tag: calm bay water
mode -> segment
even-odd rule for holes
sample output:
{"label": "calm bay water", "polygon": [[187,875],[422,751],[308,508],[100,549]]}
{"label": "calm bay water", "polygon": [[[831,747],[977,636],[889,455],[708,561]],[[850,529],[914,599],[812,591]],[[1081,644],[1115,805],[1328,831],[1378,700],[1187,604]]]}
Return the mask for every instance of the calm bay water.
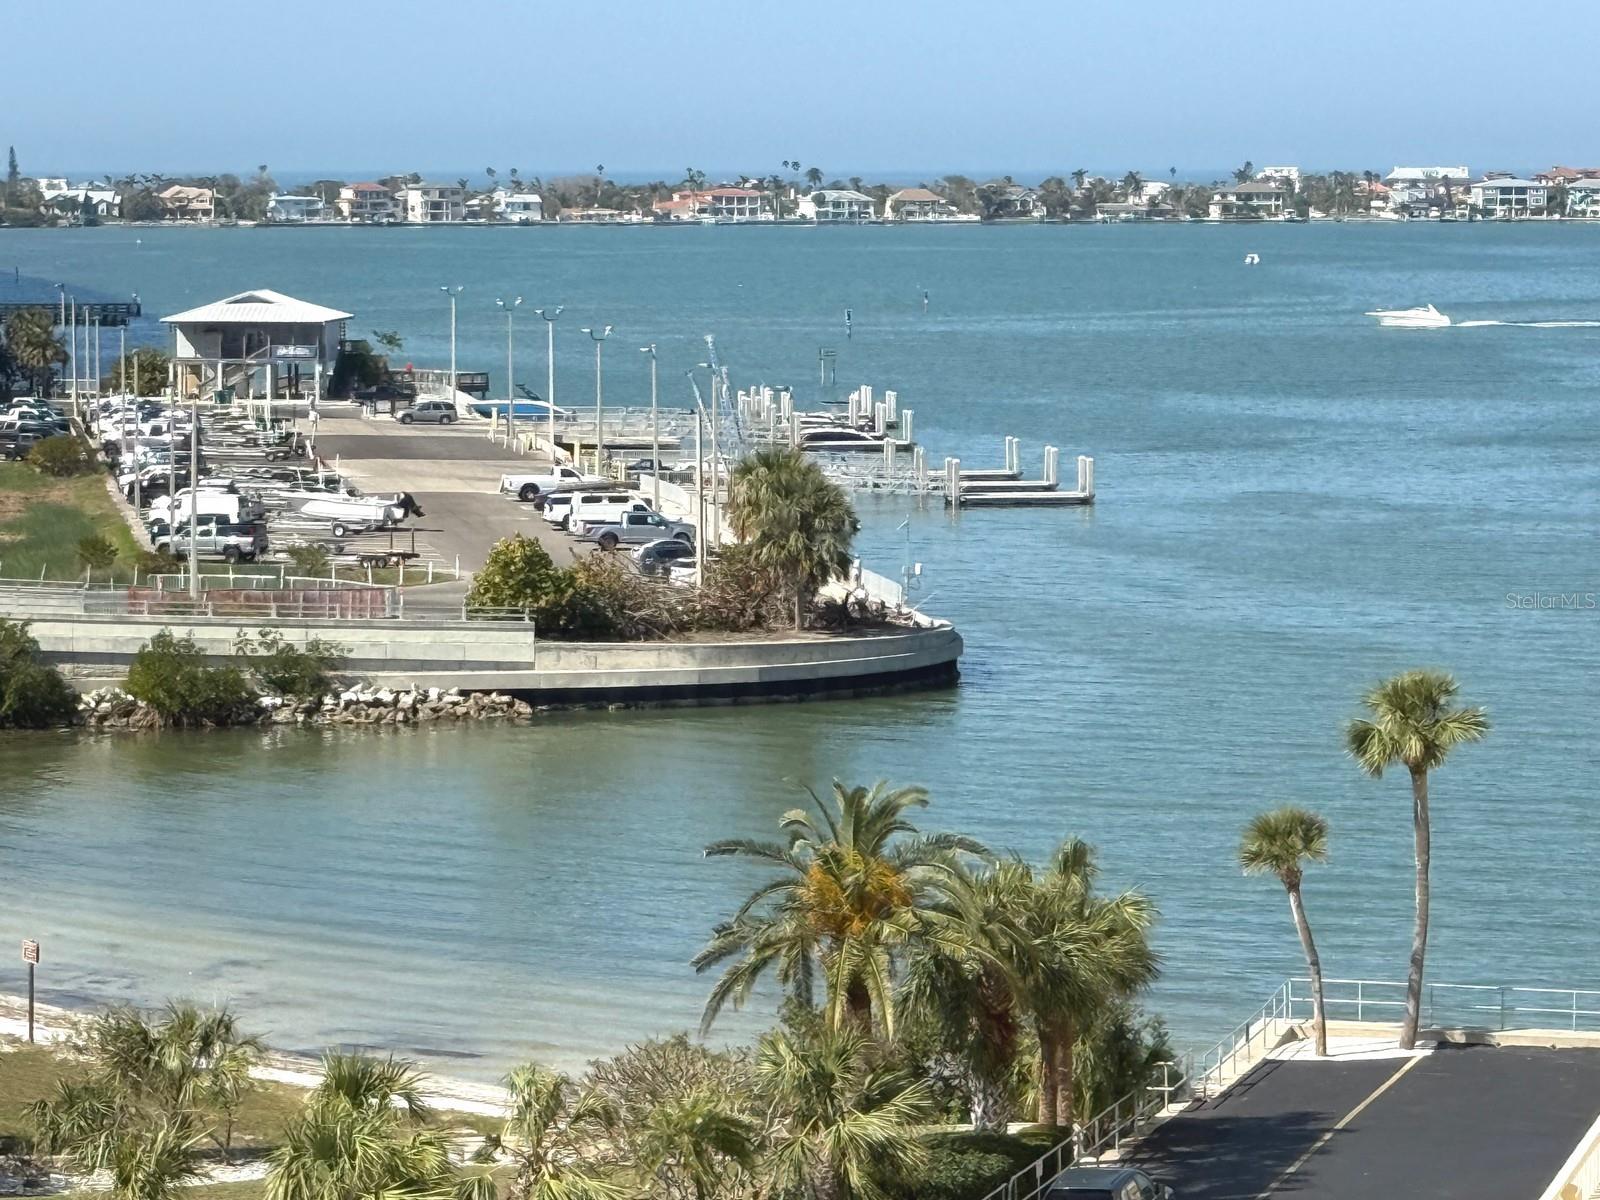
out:
{"label": "calm bay water", "polygon": [[[1387,979],[1403,974],[1410,905],[1408,797],[1403,779],[1365,780],[1339,752],[1338,725],[1377,675],[1413,665],[1448,665],[1497,722],[1490,741],[1464,751],[1435,781],[1434,976],[1458,981],[1600,986],[1595,861],[1599,611],[1516,608],[1507,594],[1600,592],[1594,545],[1600,510],[1600,329],[1487,327],[1421,332],[1376,329],[1363,310],[1433,302],[1460,321],[1600,319],[1600,229],[1347,225],[1273,228],[6,231],[0,266],[114,295],[137,290],[155,314],[263,285],[358,313],[351,330],[398,328],[418,364],[448,357],[443,284],[461,284],[461,365],[502,370],[505,335],[495,296],[563,303],[557,401],[592,398],[592,352],[577,326],[608,322],[607,403],[646,398],[645,341],[661,345],[664,397],[685,404],[682,376],[712,331],[737,383],[791,382],[810,400],[818,346],[838,347],[840,383],[897,387],[933,460],[999,463],[1003,434],[1096,456],[1101,502],[1093,511],[944,512],[886,499],[862,502],[868,563],[897,575],[908,526],[929,609],[957,620],[968,642],[964,684],[952,693],[782,707],[555,717],[531,729],[0,740],[0,936],[41,938],[45,998],[228,998],[285,1047],[367,1041],[420,1054],[459,1074],[487,1076],[529,1053],[569,1065],[634,1037],[693,1025],[706,985],[685,964],[757,875],[698,854],[716,836],[768,834],[803,782],[892,780],[930,785],[929,827],[956,827],[1036,857],[1069,832],[1099,844],[1110,886],[1143,886],[1160,901],[1166,972],[1151,1001],[1186,1042],[1218,1037],[1299,962],[1281,892],[1230,865],[1239,826],[1258,808],[1291,800],[1324,810],[1334,825],[1333,862],[1310,879],[1307,902],[1330,974]],[[543,381],[543,330],[523,321],[518,378]],[[0,959],[0,991],[21,989],[20,964]]]}

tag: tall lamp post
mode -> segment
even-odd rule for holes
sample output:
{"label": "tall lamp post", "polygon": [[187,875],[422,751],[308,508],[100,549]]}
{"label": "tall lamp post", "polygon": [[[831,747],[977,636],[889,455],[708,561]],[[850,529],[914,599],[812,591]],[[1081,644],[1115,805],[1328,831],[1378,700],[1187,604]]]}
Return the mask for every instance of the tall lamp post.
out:
{"label": "tall lamp post", "polygon": [[[658,513],[660,509],[660,474],[661,468],[659,438],[658,407],[658,380],[657,347],[655,342],[640,348],[640,352],[648,354],[650,358],[652,459],[652,506]],[[698,529],[695,536],[699,536]]]}
{"label": "tall lamp post", "polygon": [[457,385],[457,362],[456,358],[457,338],[457,298],[463,290],[463,286],[452,287],[441,285],[440,290],[447,295],[450,305],[450,369],[449,373],[450,393],[449,398],[452,404],[456,403]]}
{"label": "tall lamp post", "polygon": [[541,308],[534,310],[547,323],[547,393],[546,398],[552,475],[556,469],[556,424],[554,358],[554,325],[565,306],[557,305],[550,308]]}
{"label": "tall lamp post", "polygon": [[697,586],[704,586],[706,527],[704,493],[704,461],[702,449],[702,432],[704,424],[704,410],[692,370],[686,372],[695,400],[695,451],[694,470],[695,492],[695,532],[694,541],[696,580]]}
{"label": "tall lamp post", "polygon": [[522,297],[516,296],[511,302],[498,297],[495,304],[505,311],[507,319],[507,446],[512,446],[515,441],[515,427],[514,410],[515,406],[513,332],[514,314],[515,309],[522,304]]}
{"label": "tall lamp post", "polygon": [[721,467],[718,440],[719,429],[718,414],[718,371],[714,363],[704,362],[697,365],[710,371],[710,412],[709,416],[710,438],[710,457],[712,480],[712,499],[711,518],[714,536],[720,538]]}
{"label": "tall lamp post", "polygon": [[603,417],[603,388],[602,349],[604,341],[612,331],[613,326],[607,325],[598,330],[586,326],[581,330],[590,336],[595,346],[596,398],[595,411],[596,431],[596,475],[604,474]]}

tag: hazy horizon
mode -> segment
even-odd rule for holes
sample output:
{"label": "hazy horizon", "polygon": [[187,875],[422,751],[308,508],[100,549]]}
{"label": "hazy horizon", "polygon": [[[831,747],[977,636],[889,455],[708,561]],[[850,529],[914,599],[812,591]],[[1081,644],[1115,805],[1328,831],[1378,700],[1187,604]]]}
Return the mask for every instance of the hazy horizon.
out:
{"label": "hazy horizon", "polygon": [[[27,174],[250,173],[262,162],[287,179],[317,178],[319,164],[390,164],[378,173],[404,173],[451,159],[547,178],[605,168],[616,179],[680,178],[691,164],[711,176],[781,173],[784,159],[818,166],[829,179],[857,176],[912,182],[952,172],[1038,178],[1083,167],[1100,174],[1218,178],[1244,161],[1386,171],[1396,164],[1465,163],[1478,170],[1598,161],[1584,71],[1551,69],[1600,35],[1600,5],[1537,22],[1485,0],[1461,0],[1445,18],[1373,0],[1352,0],[1335,11],[1213,9],[1158,0],[1139,8],[1064,9],[1040,0],[1012,0],[1002,20],[953,0],[924,0],[915,13],[879,8],[822,18],[800,7],[729,13],[703,0],[668,6],[620,0],[602,10],[495,2],[445,12],[413,0],[279,0],[268,42],[253,11],[213,7],[197,22],[192,7],[164,1],[90,21],[70,6],[15,6],[6,14],[9,45],[35,48],[7,64],[10,93],[39,99],[7,113],[0,130]],[[1528,104],[1489,102],[1502,80],[1533,80]],[[350,179],[354,167],[322,168]]]}

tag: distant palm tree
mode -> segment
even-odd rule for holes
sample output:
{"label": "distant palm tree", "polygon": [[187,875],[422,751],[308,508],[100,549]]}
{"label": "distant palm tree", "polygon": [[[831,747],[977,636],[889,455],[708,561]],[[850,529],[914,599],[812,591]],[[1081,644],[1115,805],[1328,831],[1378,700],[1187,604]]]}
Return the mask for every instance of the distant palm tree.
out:
{"label": "distant palm tree", "polygon": [[574,1094],[574,1086],[566,1076],[530,1063],[515,1068],[504,1081],[510,1096],[507,1118],[500,1133],[492,1137],[485,1150],[505,1153],[515,1166],[510,1192],[517,1200],[624,1200],[633,1193],[608,1171],[587,1162],[579,1150],[588,1136],[606,1137],[616,1124],[616,1110],[610,1100],[589,1088]]}
{"label": "distant palm tree", "polygon": [[1081,190],[1084,186],[1088,174],[1085,169],[1079,168],[1070,173],[1073,181],[1075,189]]}
{"label": "distant palm tree", "polygon": [[51,394],[53,368],[69,361],[65,345],[55,333],[54,316],[46,307],[14,310],[5,322],[5,343],[16,364],[32,376],[34,386],[38,393],[47,397]]}
{"label": "distant palm tree", "polygon": [[1304,865],[1309,862],[1320,863],[1327,860],[1328,822],[1319,815],[1293,806],[1259,814],[1246,826],[1238,852],[1239,863],[1247,874],[1271,873],[1279,879],[1287,893],[1293,919],[1306,959],[1312,992],[1315,1052],[1320,1058],[1327,1055],[1326,1022],[1321,964],[1303,905],[1301,891]]}
{"label": "distant palm tree", "polygon": [[761,1039],[756,1056],[757,1085],[779,1119],[766,1164],[777,1195],[806,1196],[819,1200],[881,1200],[889,1185],[903,1182],[926,1160],[926,1151],[918,1135],[919,1126],[933,1120],[935,1104],[929,1084],[880,1065],[882,1055],[869,1034],[856,1027],[801,1034],[782,1029]]}
{"label": "distant palm tree", "polygon": [[1253,163],[1247,160],[1241,167],[1237,168],[1233,171],[1233,178],[1236,183],[1242,183],[1247,182],[1253,178],[1254,174],[1254,168]]}
{"label": "distant palm tree", "polygon": [[907,816],[910,810],[927,806],[927,791],[916,786],[889,790],[886,784],[848,788],[835,781],[829,805],[812,794],[813,810],[793,809],[781,819],[784,844],[739,838],[711,843],[704,852],[711,857],[736,856],[777,868],[781,876],[757,888],[728,921],[718,925],[692,965],[700,972],[733,959],[710,992],[700,1027],[707,1031],[726,1003],[741,1007],[761,977],[771,971],[787,994],[808,1006],[813,1001],[815,977],[820,970],[826,987],[825,1016],[832,1026],[851,1024],[869,1030],[876,1019],[891,1036],[896,1024],[893,972],[896,960],[909,941],[924,932],[923,908],[930,900],[930,886],[958,854],[983,852],[977,842],[954,834],[920,835]]}
{"label": "distant palm tree", "polygon": [[1176,166],[1171,166],[1169,169],[1169,176],[1172,180],[1176,181],[1177,170]]}
{"label": "distant palm tree", "polygon": [[1345,732],[1347,750],[1367,774],[1378,779],[1390,765],[1405,765],[1411,780],[1415,858],[1415,921],[1407,984],[1406,1011],[1399,1044],[1404,1050],[1413,1048],[1420,1023],[1421,995],[1429,922],[1431,843],[1429,804],[1429,772],[1442,766],[1454,747],[1483,739],[1490,725],[1482,707],[1454,707],[1459,685],[1448,673],[1416,669],[1389,678],[1369,690],[1361,700],[1369,715],[1349,722]]}
{"label": "distant palm tree", "polygon": [[739,462],[730,475],[727,516],[755,566],[781,581],[792,599],[795,629],[803,627],[807,605],[820,589],[850,569],[852,541],[860,526],[847,494],[823,474],[816,462],[797,449],[779,447],[758,450]]}
{"label": "distant palm tree", "polygon": [[818,168],[814,166],[807,169],[805,173],[805,177],[808,185],[814,189],[820,188],[823,182],[824,178],[823,172]]}
{"label": "distant palm tree", "polygon": [[1142,176],[1136,171],[1129,171],[1122,180],[1122,185],[1126,197],[1129,202],[1136,202],[1142,193],[1144,182]]}

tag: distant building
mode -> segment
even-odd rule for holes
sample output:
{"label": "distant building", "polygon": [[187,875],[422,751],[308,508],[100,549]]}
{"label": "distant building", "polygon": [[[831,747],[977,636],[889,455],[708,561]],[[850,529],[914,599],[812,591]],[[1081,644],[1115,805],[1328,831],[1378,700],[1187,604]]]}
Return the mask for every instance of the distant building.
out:
{"label": "distant building", "polygon": [[1565,216],[1574,218],[1600,219],[1600,177],[1579,179],[1568,186]]}
{"label": "distant building", "polygon": [[927,188],[916,187],[899,190],[886,198],[883,217],[887,221],[910,222],[929,222],[961,220],[963,216],[945,198]]}
{"label": "distant building", "polygon": [[274,223],[301,223],[324,220],[326,215],[326,205],[321,196],[284,194],[275,193],[269,196],[265,212],[265,220]]}
{"label": "distant building", "polygon": [[1171,206],[1141,202],[1110,202],[1097,204],[1093,219],[1102,222],[1163,221],[1177,219],[1178,214]]}
{"label": "distant building", "polygon": [[406,185],[397,194],[402,219],[408,223],[446,223],[459,222],[465,220],[466,188],[453,184],[424,182]]}
{"label": "distant building", "polygon": [[539,193],[514,191],[504,188],[498,188],[491,193],[491,210],[496,220],[516,224],[540,223],[543,219],[543,201]]}
{"label": "distant building", "polygon": [[656,202],[652,208],[659,218],[684,221],[709,220],[743,223],[772,220],[774,216],[769,195],[763,189],[741,186],[720,186],[712,188],[674,192],[670,199]]}
{"label": "distant building", "polygon": [[1156,180],[1142,180],[1136,195],[1130,196],[1129,200],[1136,203],[1150,204],[1159,202],[1170,190],[1172,185],[1168,181]]}
{"label": "distant building", "polygon": [[565,223],[600,224],[631,224],[643,222],[643,218],[638,212],[595,206],[562,209],[556,220]]}
{"label": "distant building", "polygon": [[873,220],[876,215],[873,198],[856,191],[844,189],[823,189],[800,197],[797,207],[799,217],[820,223],[835,223],[856,224]]}
{"label": "distant building", "polygon": [[1508,177],[1497,177],[1472,184],[1470,191],[1472,204],[1480,211],[1485,219],[1511,219],[1542,215],[1549,200],[1550,189],[1547,185],[1530,180]]}
{"label": "distant building", "polygon": [[157,198],[163,208],[163,218],[170,220],[203,222],[213,220],[215,216],[215,192],[210,188],[180,185],[172,185],[158,194]]}
{"label": "distant building", "polygon": [[39,182],[44,209],[57,216],[74,217],[85,215],[86,200],[88,214],[100,219],[120,217],[121,211],[121,196],[115,189],[88,184],[72,185],[64,181],[51,180]]}
{"label": "distant building", "polygon": [[374,182],[357,182],[342,186],[336,204],[338,215],[345,220],[360,224],[385,224],[400,221],[400,205],[393,191],[384,185]]}
{"label": "distant building", "polygon": [[1208,208],[1208,216],[1214,220],[1245,219],[1282,219],[1289,210],[1290,197],[1288,189],[1280,180],[1244,182],[1227,185],[1214,193]]}
{"label": "distant building", "polygon": [[1255,177],[1257,181],[1269,181],[1276,180],[1288,184],[1290,191],[1298,190],[1301,178],[1301,169],[1297,166],[1291,165],[1266,166],[1258,170]]}
{"label": "distant building", "polygon": [[1451,196],[1456,191],[1465,187],[1471,177],[1468,167],[1452,166],[1395,167],[1383,180],[1390,189],[1389,206],[1392,211],[1408,211],[1414,207],[1438,207],[1433,198]]}
{"label": "distant building", "polygon": [[1003,186],[993,193],[988,204],[987,219],[1003,221],[1025,221],[1042,219],[1044,212],[1043,205],[1034,189],[1012,184]]}
{"label": "distant building", "polygon": [[225,387],[233,387],[240,397],[278,397],[321,395],[329,379],[350,314],[260,288],[161,319],[173,328],[179,396],[206,395]]}
{"label": "distant building", "polygon": [[1551,185],[1570,184],[1583,180],[1600,178],[1600,167],[1576,168],[1558,165],[1532,176],[1535,182]]}

